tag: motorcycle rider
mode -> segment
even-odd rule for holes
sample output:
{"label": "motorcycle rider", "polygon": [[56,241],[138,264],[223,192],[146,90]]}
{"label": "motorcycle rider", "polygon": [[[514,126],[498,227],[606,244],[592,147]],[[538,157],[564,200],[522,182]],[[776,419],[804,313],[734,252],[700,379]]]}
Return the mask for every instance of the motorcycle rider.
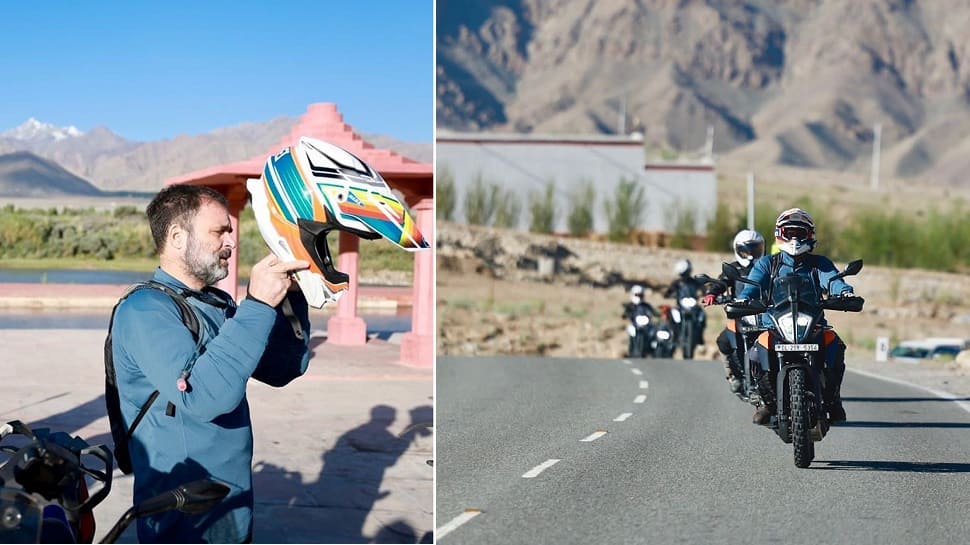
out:
{"label": "motorcycle rider", "polygon": [[[735,236],[732,243],[736,260],[730,263],[743,277],[747,276],[756,260],[764,255],[765,241],[761,234],[753,230],[744,229],[738,232]],[[743,364],[738,360],[737,351],[731,346],[735,333],[726,326],[715,340],[719,350],[725,357],[725,373],[732,392],[737,393],[742,389]],[[723,273],[717,277],[719,281],[710,283],[707,292],[702,300],[705,306],[709,306],[715,303],[718,298],[727,293],[728,297],[733,298],[741,291],[744,284],[731,282]]]}
{"label": "motorcycle rider", "polygon": [[[699,294],[703,292],[703,283],[696,279],[691,275],[692,271],[692,264],[687,258],[676,262],[674,270],[677,277],[668,287],[663,295],[666,298],[674,298],[679,302],[681,298],[692,297],[696,299],[700,299]],[[706,325],[706,313],[699,312],[698,334],[699,344],[705,344],[704,337],[704,332]]]}
{"label": "motorcycle rider", "polygon": [[[653,306],[644,300],[644,288],[640,285],[633,285],[630,290],[630,302],[623,303],[623,313],[621,317],[625,320],[630,320],[639,315],[647,315],[653,318],[658,318],[659,314]],[[635,351],[636,337],[631,335],[629,339],[627,357],[633,357]],[[654,329],[652,328],[646,333],[648,334]]]}
{"label": "motorcycle rider", "polygon": [[[854,288],[839,278],[828,284],[829,280],[837,274],[838,270],[829,258],[811,253],[816,245],[814,221],[806,211],[799,208],[792,208],[781,213],[775,223],[775,239],[781,251],[775,256],[763,256],[755,262],[747,278],[761,286],[761,295],[756,286],[745,284],[738,296],[742,300],[760,296],[764,297],[770,290],[774,277],[794,274],[814,279],[820,293],[828,286],[831,294],[842,296],[852,295]],[[846,346],[832,328],[828,327],[823,317],[819,324],[827,329],[824,337],[825,355],[823,405],[829,416],[829,422],[843,422],[846,418],[840,395],[840,388],[845,370],[844,355]],[[766,425],[771,415],[775,413],[773,389],[778,371],[776,359],[768,358],[764,348],[756,344],[749,356],[754,361],[768,361],[771,369],[757,380],[763,402],[753,415],[753,424]],[[761,369],[760,365],[754,365],[753,370]]]}

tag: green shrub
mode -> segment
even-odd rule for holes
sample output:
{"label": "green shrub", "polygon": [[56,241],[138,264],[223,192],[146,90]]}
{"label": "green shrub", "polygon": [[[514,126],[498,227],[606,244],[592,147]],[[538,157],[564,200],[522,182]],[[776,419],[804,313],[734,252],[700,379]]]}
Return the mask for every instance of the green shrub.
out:
{"label": "green shrub", "polygon": [[494,216],[498,195],[500,188],[494,183],[486,183],[482,174],[478,173],[474,181],[468,189],[465,196],[465,214],[467,223],[474,225],[490,225]]}
{"label": "green shrub", "polygon": [[506,190],[496,187],[495,192],[496,200],[494,218],[494,226],[502,228],[508,228],[513,229],[518,227],[522,208],[521,202],[511,190]]}
{"label": "green shrub", "polygon": [[679,201],[676,204],[667,210],[665,219],[668,231],[674,233],[669,244],[672,248],[688,249],[692,248],[693,238],[696,233],[696,211],[688,205],[685,205]]}
{"label": "green shrub", "polygon": [[608,240],[619,242],[629,240],[633,230],[640,226],[644,218],[644,210],[646,203],[643,187],[635,181],[622,178],[618,184],[612,199],[604,202],[604,209],[608,224]]}
{"label": "green shrub", "polygon": [[585,178],[575,190],[570,193],[570,210],[567,219],[567,225],[571,235],[579,237],[583,237],[589,234],[593,229],[593,213],[596,195],[594,186],[592,180]]}
{"label": "green shrub", "polygon": [[531,192],[529,197],[530,205],[530,231],[536,233],[543,233],[548,234],[553,232],[555,225],[556,214],[555,201],[555,183],[550,179],[546,184],[542,192]]}

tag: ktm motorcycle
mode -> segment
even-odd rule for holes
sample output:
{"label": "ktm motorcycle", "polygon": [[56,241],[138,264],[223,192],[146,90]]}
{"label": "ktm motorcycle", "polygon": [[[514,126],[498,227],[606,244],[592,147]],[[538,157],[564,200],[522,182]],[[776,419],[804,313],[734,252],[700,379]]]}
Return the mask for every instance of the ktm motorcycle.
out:
{"label": "ktm motorcycle", "polygon": [[[0,465],[0,543],[92,543],[95,531],[94,508],[105,499],[110,492],[113,466],[113,457],[105,445],[91,446],[79,437],[72,437],[63,432],[51,432],[47,429],[32,430],[19,420],[0,425],[0,460],[6,456]],[[103,539],[101,543],[114,543],[130,523],[138,518],[172,510],[193,514],[206,512],[221,501],[231,491],[227,485],[207,479],[189,483],[138,504],[127,511]],[[89,491],[88,479],[95,488]]]}
{"label": "ktm motorcycle", "polygon": [[[757,300],[745,300],[735,301],[725,306],[727,318],[733,319],[765,313],[771,324],[757,341],[767,352],[768,362],[777,361],[778,373],[774,387],[776,414],[769,422],[769,426],[786,443],[792,443],[795,467],[807,468],[815,458],[814,442],[822,440],[830,428],[823,405],[823,393],[826,389],[824,367],[826,341],[833,339],[834,333],[820,325],[824,310],[859,312],[863,309],[864,299],[857,296],[823,296],[813,278],[796,275],[774,277],[767,303]],[[731,280],[758,286],[754,282],[740,276],[736,269],[725,263],[722,268],[723,274]],[[831,280],[857,274],[862,268],[862,259],[848,264],[844,271],[834,276]]]}

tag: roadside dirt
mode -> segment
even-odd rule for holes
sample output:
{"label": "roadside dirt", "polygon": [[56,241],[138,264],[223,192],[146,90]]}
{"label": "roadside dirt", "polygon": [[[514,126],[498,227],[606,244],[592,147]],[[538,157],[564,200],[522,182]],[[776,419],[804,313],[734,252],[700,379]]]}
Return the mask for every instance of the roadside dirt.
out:
{"label": "roadside dirt", "polygon": [[[437,317],[439,355],[527,354],[566,357],[621,357],[626,349],[625,321],[620,318],[622,303],[628,300],[627,287],[635,281],[651,288],[646,299],[656,307],[666,302],[659,294],[674,277],[673,268],[678,259],[691,259],[695,272],[717,276],[722,262],[733,259],[732,255],[648,248],[438,222]],[[866,267],[859,275],[848,280],[867,301],[864,313],[828,313],[827,317],[849,346],[848,360],[865,368],[887,365],[873,363],[877,337],[889,337],[893,345],[903,339],[933,336],[970,338],[970,280],[967,276],[926,271]],[[708,344],[699,351],[697,358],[715,358],[716,350],[712,343],[725,322],[720,307],[707,308],[708,326],[705,336]],[[965,376],[968,369],[956,362],[935,362],[922,365],[922,371],[937,369],[941,374],[934,381],[936,387],[945,386],[948,377]],[[557,271],[551,274],[541,274],[542,261]],[[905,363],[903,369],[920,367]]]}

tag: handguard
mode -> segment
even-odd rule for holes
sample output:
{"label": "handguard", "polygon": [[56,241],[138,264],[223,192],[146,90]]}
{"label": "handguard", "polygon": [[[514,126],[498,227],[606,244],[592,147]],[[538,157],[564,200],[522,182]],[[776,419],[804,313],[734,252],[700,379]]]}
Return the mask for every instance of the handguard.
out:
{"label": "handguard", "polygon": [[724,306],[727,318],[732,319],[737,319],[742,317],[764,313],[768,310],[765,304],[758,300],[736,300]]}
{"label": "handguard", "polygon": [[863,310],[864,302],[864,298],[852,295],[853,296],[845,296],[830,298],[823,301],[821,305],[823,309],[850,312],[860,312]]}

